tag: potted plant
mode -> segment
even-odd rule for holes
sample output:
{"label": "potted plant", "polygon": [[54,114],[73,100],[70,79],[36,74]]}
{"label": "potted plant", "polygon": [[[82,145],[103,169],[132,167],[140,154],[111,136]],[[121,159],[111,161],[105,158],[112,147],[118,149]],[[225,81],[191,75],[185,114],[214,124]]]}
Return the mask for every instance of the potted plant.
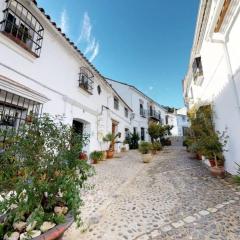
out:
{"label": "potted plant", "polygon": [[144,163],[148,163],[152,160],[152,156],[150,152],[150,151],[152,147],[151,143],[147,142],[144,142],[144,141],[140,143],[139,146],[139,150],[142,154],[143,161]]}
{"label": "potted plant", "polygon": [[9,239],[24,239],[33,238],[49,240],[58,239],[72,223],[74,219],[78,225],[81,223],[80,210],[83,202],[79,193],[80,189],[84,187],[84,183],[94,172],[92,167],[85,161],[79,161],[79,154],[88,141],[88,137],[80,136],[74,133],[71,127],[62,123],[62,119],[52,117],[45,115],[33,123],[35,124],[21,126],[18,130],[18,134],[14,131],[1,131],[0,135],[7,134],[8,139],[15,139],[8,146],[0,156],[1,165],[0,172],[0,185],[1,193],[0,215],[4,213],[0,219],[0,239],[13,237]]}
{"label": "potted plant", "polygon": [[85,152],[81,152],[79,155],[79,159],[82,160],[83,160],[87,161],[88,159],[88,157],[86,153]]}
{"label": "potted plant", "polygon": [[109,133],[103,138],[103,142],[104,141],[109,143],[109,148],[106,152],[107,154],[107,158],[109,159],[113,158],[114,154],[114,146],[116,138],[120,137],[119,136],[119,133],[115,135],[116,134],[110,133]]}
{"label": "potted plant", "polygon": [[215,132],[214,131],[211,135],[205,136],[202,138],[203,144],[204,154],[209,160],[211,168],[210,169],[211,173],[213,176],[217,176],[224,177],[225,170],[224,169],[224,159],[223,152],[226,151],[225,147],[227,143],[228,136],[226,136],[226,131],[224,131],[221,135],[219,131]]}
{"label": "potted plant", "polygon": [[91,160],[92,158],[93,164],[96,164],[103,159],[103,152],[101,151],[93,151],[90,155]]}
{"label": "potted plant", "polygon": [[32,110],[31,110],[28,115],[27,115],[25,120],[27,124],[28,123],[32,123],[33,121],[34,115]]}
{"label": "potted plant", "polygon": [[163,150],[162,149],[162,146],[160,142],[158,141],[154,141],[152,144],[152,153],[155,154],[159,151]]}

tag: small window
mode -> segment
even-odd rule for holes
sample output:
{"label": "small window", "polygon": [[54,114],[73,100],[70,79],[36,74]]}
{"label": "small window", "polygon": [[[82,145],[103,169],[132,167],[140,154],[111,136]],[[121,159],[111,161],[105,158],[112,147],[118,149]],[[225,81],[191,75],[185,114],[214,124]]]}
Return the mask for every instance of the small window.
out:
{"label": "small window", "polygon": [[119,101],[117,97],[114,97],[114,109],[119,110]]}
{"label": "small window", "polygon": [[145,141],[145,129],[143,128],[141,128],[141,141]]}
{"label": "small window", "polygon": [[133,129],[133,133],[136,134],[137,132],[137,127],[134,127]]}
{"label": "small window", "polygon": [[128,117],[128,109],[126,107],[124,108],[125,116],[127,119]]}
{"label": "small window", "polygon": [[93,86],[94,80],[93,82],[94,76],[93,74],[88,68],[84,67],[80,67],[79,80],[79,87],[84,90],[90,94],[92,94],[93,90]]}
{"label": "small window", "polygon": [[140,103],[140,116],[144,116],[144,112],[143,105],[144,104]]}
{"label": "small window", "polygon": [[101,89],[100,85],[98,85],[97,89],[99,96],[101,93]]}

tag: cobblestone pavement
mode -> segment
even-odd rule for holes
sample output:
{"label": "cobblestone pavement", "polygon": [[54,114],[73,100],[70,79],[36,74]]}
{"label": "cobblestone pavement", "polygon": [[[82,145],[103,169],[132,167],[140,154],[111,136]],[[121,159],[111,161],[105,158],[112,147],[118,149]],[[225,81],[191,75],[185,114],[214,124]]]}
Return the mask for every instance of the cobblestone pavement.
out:
{"label": "cobblestone pavement", "polygon": [[207,240],[211,239],[228,240],[236,240],[240,239],[240,188],[232,184],[229,179],[222,180],[211,177],[208,169],[203,166],[201,162],[190,158],[190,155],[181,147],[174,147],[165,148],[162,152],[155,156],[153,161],[149,164],[143,164],[141,160],[141,155],[135,151],[131,151],[123,154],[121,158],[106,161],[96,167],[97,175],[91,180],[97,184],[95,188],[84,197],[87,201],[83,210],[84,220],[88,222],[86,231],[82,232],[73,226],[65,235],[64,240],[93,240],[97,239],[110,240],[123,240],[127,239],[132,240],[177,240],[181,239],[186,240]]}

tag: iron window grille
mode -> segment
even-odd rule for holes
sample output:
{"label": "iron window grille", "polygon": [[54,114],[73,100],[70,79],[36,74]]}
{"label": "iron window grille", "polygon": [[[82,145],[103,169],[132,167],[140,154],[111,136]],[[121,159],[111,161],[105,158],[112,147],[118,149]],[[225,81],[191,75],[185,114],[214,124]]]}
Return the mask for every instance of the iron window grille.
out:
{"label": "iron window grille", "polygon": [[141,128],[141,141],[145,141],[145,129],[143,128]]}
{"label": "iron window grille", "polygon": [[86,67],[82,67],[80,68],[79,79],[79,87],[81,88],[90,94],[93,94],[93,86],[94,80],[93,82],[94,76],[91,71],[87,68]]}
{"label": "iron window grille", "polygon": [[[0,90],[0,128],[4,133],[4,130],[13,131],[18,132],[20,126],[33,123],[34,119],[38,118],[41,114],[42,110],[42,106],[43,105],[38,102],[20,96],[6,91],[1,89]],[[6,135],[2,134],[0,136],[0,152],[2,151],[7,143]]]}
{"label": "iron window grille", "polygon": [[161,119],[161,115],[155,110],[154,111],[151,107],[149,110],[148,116],[149,115],[150,118],[153,118],[159,120]]}
{"label": "iron window grille", "polygon": [[203,71],[201,57],[196,57],[194,60],[193,64],[192,66],[194,79],[195,79],[200,76],[203,76]]}
{"label": "iron window grille", "polygon": [[119,110],[119,101],[117,97],[114,97],[114,109]]}
{"label": "iron window grille", "polygon": [[128,110],[129,109],[125,108],[124,107],[125,117],[128,118]]}
{"label": "iron window grille", "polygon": [[25,49],[33,53],[36,57],[40,56],[42,45],[43,39],[44,29],[38,20],[34,17],[32,13],[20,3],[16,0],[7,0],[7,6],[5,10],[3,10],[4,15],[3,19],[0,23],[0,31],[5,35]]}
{"label": "iron window grille", "polygon": [[144,109],[142,104],[140,102],[140,116],[142,117],[146,117],[147,113],[146,115],[146,110]]}

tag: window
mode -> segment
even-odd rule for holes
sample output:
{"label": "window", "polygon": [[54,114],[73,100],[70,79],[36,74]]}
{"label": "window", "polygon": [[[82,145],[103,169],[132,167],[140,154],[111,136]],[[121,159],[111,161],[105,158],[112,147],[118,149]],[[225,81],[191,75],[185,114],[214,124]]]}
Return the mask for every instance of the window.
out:
{"label": "window", "polygon": [[99,96],[101,93],[101,87],[102,86],[98,85],[97,89]]}
{"label": "window", "polygon": [[165,119],[166,124],[169,124],[169,116],[167,115],[166,114]]}
{"label": "window", "polygon": [[144,117],[144,110],[143,105],[144,104],[140,103],[140,116]]}
{"label": "window", "polygon": [[124,109],[125,117],[128,118],[128,109],[125,107]]}
{"label": "window", "polygon": [[194,60],[192,67],[193,71],[193,75],[195,80],[200,76],[203,76],[203,71],[201,57],[196,57]]}
{"label": "window", "polygon": [[[40,103],[34,101],[6,91],[1,89],[0,90],[0,129],[4,130],[6,129],[14,131],[18,131],[19,126],[23,125],[24,124],[30,124],[41,114],[42,106]],[[0,138],[0,149],[4,149],[5,141],[6,143],[6,138],[2,135]]]}
{"label": "window", "polygon": [[30,52],[37,57],[41,56],[40,55],[42,46],[44,29],[40,23],[22,4],[15,0],[9,0],[7,4],[7,8],[3,11],[4,13],[4,17],[0,24],[0,31],[5,35],[22,47]]}
{"label": "window", "polygon": [[136,134],[137,134],[137,127],[134,127],[133,129],[133,133]]}
{"label": "window", "polygon": [[79,87],[81,88],[90,94],[92,94],[93,88],[93,80],[94,76],[91,71],[87,68],[86,67],[82,67],[80,68],[79,79]]}
{"label": "window", "polygon": [[145,129],[143,128],[141,128],[141,141],[145,141]]}
{"label": "window", "polygon": [[119,110],[119,101],[117,97],[114,97],[114,109]]}

